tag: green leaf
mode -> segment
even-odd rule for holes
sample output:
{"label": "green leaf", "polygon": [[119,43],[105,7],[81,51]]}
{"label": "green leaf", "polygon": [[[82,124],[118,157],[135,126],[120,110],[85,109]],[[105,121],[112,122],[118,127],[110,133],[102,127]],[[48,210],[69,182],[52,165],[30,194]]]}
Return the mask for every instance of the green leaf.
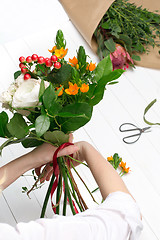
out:
{"label": "green leaf", "polygon": [[52,105],[56,98],[55,92],[54,88],[52,84],[50,84],[48,88],[46,88],[42,96],[43,103],[45,108],[48,110],[52,107]]}
{"label": "green leaf", "polygon": [[52,132],[51,131],[47,131],[44,135],[44,139],[54,144],[57,144],[59,146],[64,143],[69,141],[69,135],[62,132],[63,131],[56,130]]}
{"label": "green leaf", "polygon": [[141,60],[140,56],[132,54],[132,59],[136,61],[140,61]]}
{"label": "green leaf", "polygon": [[57,83],[59,86],[60,84],[65,86],[66,88],[69,81],[70,81],[71,77],[72,68],[71,65],[67,64],[65,64],[57,71],[55,71],[55,70],[50,73],[47,78],[47,80],[52,82],[53,83]]}
{"label": "green leaf", "polygon": [[[103,98],[104,93],[106,84],[117,79],[121,76],[124,71],[125,70],[120,69],[116,69],[106,76],[102,77],[98,82],[97,86],[94,87],[94,92],[91,94],[93,94],[91,98],[90,99],[90,105],[93,106],[99,103]],[[115,81],[114,83],[116,83]]]}
{"label": "green leaf", "polygon": [[[60,112],[69,113],[73,114],[72,117],[60,117],[58,118],[59,122],[62,127],[62,131],[67,132],[74,131],[78,129],[87,123],[90,119],[92,115],[92,107],[87,103],[72,103],[74,104],[70,104],[63,108],[63,111]],[[79,116],[75,116],[75,114],[77,115]]]}
{"label": "green leaf", "polygon": [[21,75],[21,71],[16,71],[14,74],[14,79],[16,79]]}
{"label": "green leaf", "polygon": [[40,141],[36,139],[28,137],[29,138],[27,138],[20,143],[22,144],[24,148],[29,148],[36,147],[42,144],[43,142],[44,141]]}
{"label": "green leaf", "polygon": [[7,116],[6,112],[2,111],[0,114],[0,137],[1,137],[5,138],[6,136],[6,129],[7,131],[6,126],[8,122],[8,114]]}
{"label": "green leaf", "polygon": [[68,112],[60,112],[56,115],[60,117],[85,117],[85,115],[83,114],[75,114]]}
{"label": "green leaf", "polygon": [[86,58],[87,58],[84,47],[82,46],[80,46],[77,54],[78,63],[81,67],[82,66],[86,65]]}
{"label": "green leaf", "polygon": [[98,82],[101,78],[108,75],[112,72],[113,68],[111,58],[110,60],[110,56],[105,57],[103,60],[100,61],[95,70],[95,79],[94,77],[95,81],[97,81]]}
{"label": "green leaf", "polygon": [[11,135],[19,139],[22,138],[24,138],[28,133],[28,126],[25,121],[21,114],[17,113],[15,113],[13,117],[7,125],[7,128]]}
{"label": "green leaf", "polygon": [[46,115],[41,115],[38,117],[37,118],[35,122],[35,129],[38,137],[42,136],[49,128],[50,126],[50,120],[48,116]]}
{"label": "green leaf", "polygon": [[116,50],[116,44],[111,37],[109,40],[108,38],[108,40],[104,42],[105,47],[112,53],[113,52]]}
{"label": "green leaf", "polygon": [[44,80],[42,79],[40,84],[39,97],[39,101],[41,98],[41,97],[43,94],[45,90]]}
{"label": "green leaf", "polygon": [[111,29],[110,23],[108,22],[104,22],[101,26],[102,28],[107,29]]}

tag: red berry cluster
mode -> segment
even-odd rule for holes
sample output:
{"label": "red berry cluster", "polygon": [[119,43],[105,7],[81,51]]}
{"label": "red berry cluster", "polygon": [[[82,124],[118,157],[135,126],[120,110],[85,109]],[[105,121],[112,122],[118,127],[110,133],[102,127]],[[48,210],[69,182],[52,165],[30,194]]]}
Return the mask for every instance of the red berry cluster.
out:
{"label": "red berry cluster", "polygon": [[20,62],[19,67],[21,68],[21,72],[26,75],[24,75],[24,80],[27,80],[32,77],[31,76],[28,72],[29,72],[27,65],[28,64],[33,64],[33,62],[39,64],[45,64],[47,68],[48,67],[52,67],[52,66],[57,69],[60,69],[61,68],[61,64],[62,63],[58,62],[58,59],[56,55],[53,55],[49,58],[44,58],[43,56],[39,56],[36,54],[31,55],[33,56],[29,56],[26,58],[22,56],[19,59]]}

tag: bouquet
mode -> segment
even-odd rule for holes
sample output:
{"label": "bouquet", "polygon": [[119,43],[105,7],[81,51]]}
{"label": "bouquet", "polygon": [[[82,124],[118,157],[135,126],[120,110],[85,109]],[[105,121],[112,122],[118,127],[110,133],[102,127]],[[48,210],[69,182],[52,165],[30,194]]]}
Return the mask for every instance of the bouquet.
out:
{"label": "bouquet", "polygon": [[89,0],[88,1],[82,0],[81,1],[75,0],[60,0],[64,8],[72,21],[84,38],[91,47],[98,55],[102,60],[104,56],[110,55],[115,70],[117,68],[127,69],[129,66],[134,67],[135,64],[145,67],[156,68],[160,69],[160,56],[159,52],[160,48],[160,16],[158,11],[160,11],[160,4],[158,0],[153,0],[151,5],[149,0],[143,1],[143,5],[141,6],[142,1],[138,0],[101,0],[97,1]]}
{"label": "bouquet", "polygon": [[94,35],[96,39],[98,46],[97,52],[100,59],[108,55],[110,55],[114,68],[123,68],[125,69],[129,67],[129,65],[134,66],[134,60],[140,61],[140,58],[139,54],[145,53],[149,53],[149,46],[156,47],[154,46],[160,47],[160,41],[158,41],[160,38],[160,15],[157,13],[149,12],[148,10],[141,7],[136,7],[136,5],[127,1],[129,0],[116,0],[109,8],[103,17],[95,31]]}
{"label": "bouquet", "polygon": [[[6,140],[0,147],[0,154],[4,148],[12,144],[21,143],[24,148],[35,147],[45,142],[52,144],[58,147],[57,151],[53,157],[53,162],[52,164],[54,171],[45,199],[41,215],[43,218],[50,194],[52,195],[56,192],[56,203],[52,205],[54,212],[59,213],[59,205],[64,187],[63,215],[66,215],[66,204],[68,200],[73,214],[77,212],[77,206],[81,212],[87,208],[87,207],[79,191],[72,174],[71,167],[78,174],[70,160],[74,160],[72,156],[61,157],[57,159],[57,154],[59,150],[70,144],[69,142],[69,134],[83,126],[90,121],[92,115],[93,107],[102,100],[105,89],[107,85],[117,83],[117,80],[125,70],[120,69],[114,70],[109,55],[105,58],[97,65],[91,61],[88,61],[84,48],[80,46],[76,55],[72,59],[64,60],[68,50],[66,47],[66,42],[62,31],[58,30],[56,37],[55,45],[50,51],[52,57],[48,58],[34,54],[25,58],[22,56],[19,58],[20,64],[19,63],[20,70],[14,73],[14,82],[9,86],[8,90],[1,94],[0,99],[3,108],[9,109],[12,114],[10,119],[6,111],[0,112],[0,136]],[[35,187],[39,178],[37,179],[33,187]]]}

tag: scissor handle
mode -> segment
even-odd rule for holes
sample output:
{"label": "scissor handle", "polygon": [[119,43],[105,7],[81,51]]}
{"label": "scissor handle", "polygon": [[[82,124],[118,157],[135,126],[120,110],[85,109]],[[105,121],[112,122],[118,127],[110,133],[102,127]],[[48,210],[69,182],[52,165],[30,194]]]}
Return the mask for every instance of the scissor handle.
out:
{"label": "scissor handle", "polygon": [[[138,141],[141,135],[141,133],[137,134],[136,134],[129,136],[125,137],[122,139],[126,144],[130,144],[134,143]],[[126,139],[134,137],[136,137],[137,135],[138,137],[135,141],[131,141],[131,142],[124,140]]]}
{"label": "scissor handle", "polygon": [[[120,133],[121,132],[125,132],[139,130],[141,133],[141,129],[134,125],[135,124],[129,123],[123,123],[119,128]],[[127,126],[128,125],[132,126],[135,128],[127,129],[123,129],[123,126]]]}

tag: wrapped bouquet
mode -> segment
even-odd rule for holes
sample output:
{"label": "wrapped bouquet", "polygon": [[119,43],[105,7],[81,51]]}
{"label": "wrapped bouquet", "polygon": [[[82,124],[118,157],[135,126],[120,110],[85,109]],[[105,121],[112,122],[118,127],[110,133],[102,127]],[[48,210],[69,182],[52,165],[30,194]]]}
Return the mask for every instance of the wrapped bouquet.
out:
{"label": "wrapped bouquet", "polygon": [[[109,54],[115,68],[128,68],[129,66],[134,66],[134,64],[146,67],[156,68],[160,69],[160,56],[159,52],[160,48],[160,15],[158,11],[160,8],[160,4],[158,0],[153,0],[151,5],[149,0],[144,1],[138,0],[104,0],[96,1],[90,0],[86,1],[84,0],[80,1],[76,0],[60,0],[66,11],[74,24],[91,47],[98,55],[101,59]],[[81,17],[83,13],[83,18]]]}
{"label": "wrapped bouquet", "polygon": [[66,204],[68,200],[73,214],[77,213],[77,207],[81,211],[85,210],[87,207],[79,191],[72,174],[70,167],[74,168],[70,159],[75,160],[70,156],[57,158],[57,154],[59,150],[69,145],[69,134],[83,126],[90,121],[92,114],[93,106],[97,104],[102,100],[105,89],[107,85],[117,83],[117,79],[124,73],[122,69],[113,70],[112,62],[109,56],[105,58],[97,65],[87,58],[84,48],[80,46],[76,55],[72,59],[64,60],[67,53],[66,43],[62,31],[58,30],[56,37],[55,45],[50,51],[52,57],[48,58],[34,54],[26,57],[22,56],[19,58],[20,64],[19,63],[20,70],[14,73],[15,80],[6,91],[1,94],[0,99],[3,108],[11,110],[12,115],[10,119],[6,111],[0,112],[0,137],[6,140],[0,147],[0,153],[6,147],[12,144],[21,143],[26,148],[31,147],[35,147],[45,142],[52,144],[58,147],[57,151],[53,157],[53,162],[52,164],[54,171],[43,206],[41,217],[44,217],[45,211],[50,194],[52,195],[56,192],[56,203],[52,205],[54,212],[59,213],[59,206],[64,186],[63,214],[66,215]]}

